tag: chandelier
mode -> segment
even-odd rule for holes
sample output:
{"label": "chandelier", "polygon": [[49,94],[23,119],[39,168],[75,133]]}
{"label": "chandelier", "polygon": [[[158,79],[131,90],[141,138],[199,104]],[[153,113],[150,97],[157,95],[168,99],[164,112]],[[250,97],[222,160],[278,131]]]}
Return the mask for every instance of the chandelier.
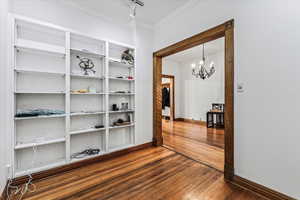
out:
{"label": "chandelier", "polygon": [[195,63],[191,64],[192,70],[192,76],[193,74],[196,78],[200,78],[204,80],[209,78],[214,74],[216,70],[215,69],[215,65],[213,61],[210,64],[210,66],[208,70],[207,71],[206,64],[207,64],[206,61],[205,56],[204,45],[203,43],[202,59],[199,63],[198,67]]}

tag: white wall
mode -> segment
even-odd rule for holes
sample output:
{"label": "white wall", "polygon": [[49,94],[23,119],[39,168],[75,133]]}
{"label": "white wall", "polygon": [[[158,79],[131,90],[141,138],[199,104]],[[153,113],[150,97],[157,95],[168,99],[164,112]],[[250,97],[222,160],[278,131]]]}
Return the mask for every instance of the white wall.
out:
{"label": "white wall", "polygon": [[254,0],[250,1],[230,0],[193,0],[186,10],[174,14],[157,26],[156,39],[155,45],[157,50],[161,48],[234,18],[235,22],[235,81],[244,83],[245,93],[235,93],[235,174],[271,188],[296,198],[300,199],[300,175],[299,171],[300,161],[300,150],[299,145],[300,137],[298,124],[300,109],[298,105],[300,101],[300,81],[299,77],[300,71],[299,49],[300,43],[300,15],[299,10],[300,2],[295,0]]}
{"label": "white wall", "polygon": [[181,84],[183,88],[181,95],[181,101],[177,104],[181,104],[182,110],[181,116],[182,118],[206,121],[206,115],[207,111],[211,109],[212,103],[224,103],[224,51],[216,53],[212,55],[207,55],[207,64],[214,60],[216,71],[209,79],[203,80],[199,78],[194,77],[191,72],[191,63],[199,63],[200,59],[196,59],[186,62],[181,63],[181,74],[180,72],[181,80]]}
{"label": "white wall", "polygon": [[[117,41],[137,46],[137,51],[136,86],[136,123],[137,121],[135,129],[137,137],[137,144],[140,144],[152,141],[152,98],[148,98],[152,96],[152,67],[153,39],[153,30],[138,26],[137,31],[137,38],[134,37],[134,32],[130,24],[122,25],[95,16],[91,16],[75,8],[63,4],[58,0],[15,0],[11,1],[10,0],[11,6],[10,12],[21,15],[62,26],[97,37]],[[10,139],[2,140],[1,136],[0,145],[0,154],[1,158],[0,163],[0,181],[2,187],[3,178],[5,171],[2,167],[10,161],[4,161],[2,156],[3,154],[7,155],[10,150],[7,144],[5,147],[1,142],[9,142]],[[2,22],[4,13],[6,15],[8,11],[4,11],[1,3],[1,32],[2,30],[2,24],[8,21]],[[6,96],[8,93],[6,86],[4,91],[1,90],[1,95]],[[1,42],[1,58],[4,56]],[[1,130],[1,135],[5,132]],[[5,80],[1,78],[0,81]]]}
{"label": "white wall", "polygon": [[220,51],[213,54],[206,55],[207,63],[214,61],[216,69],[216,72],[209,79],[203,80],[199,78],[194,77],[191,72],[191,63],[199,63],[200,58],[187,61],[184,60],[180,62],[166,58],[167,59],[163,59],[163,66],[162,66],[164,74],[170,74],[175,76],[175,96],[176,100],[175,103],[175,107],[177,112],[175,113],[177,118],[182,118],[206,121],[206,115],[207,111],[211,109],[212,103],[224,103],[224,51]]}
{"label": "white wall", "polygon": [[0,195],[1,195],[6,183],[6,172],[5,168],[7,161],[7,155],[6,150],[5,152],[7,146],[6,139],[6,118],[5,114],[6,112],[6,100],[5,96],[6,88],[6,67],[5,67],[7,63],[7,48],[6,44],[7,36],[7,15],[9,7],[9,5],[8,0],[3,0],[1,1],[0,2],[0,112],[0,166]]}

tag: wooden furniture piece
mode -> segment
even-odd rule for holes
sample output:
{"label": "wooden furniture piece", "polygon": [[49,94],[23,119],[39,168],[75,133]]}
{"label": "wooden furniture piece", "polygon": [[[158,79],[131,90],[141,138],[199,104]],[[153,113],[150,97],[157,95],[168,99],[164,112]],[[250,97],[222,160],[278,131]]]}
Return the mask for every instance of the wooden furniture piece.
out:
{"label": "wooden furniture piece", "polygon": [[211,111],[207,112],[207,128],[224,128],[224,112],[220,111]]}
{"label": "wooden furniture piece", "polygon": [[224,109],[225,105],[220,103],[213,103],[212,105],[212,109],[208,112],[207,113],[207,128],[224,128]]}
{"label": "wooden furniture piece", "polygon": [[213,103],[212,106],[212,110],[219,110],[224,112],[224,110],[225,104],[219,103]]}
{"label": "wooden furniture piece", "polygon": [[[11,75],[11,101],[10,133],[12,142],[10,163],[12,167],[10,177],[18,177],[32,173],[50,169],[82,160],[107,154],[135,146],[135,121],[134,117],[135,109],[135,65],[122,62],[121,58],[124,51],[129,50],[136,54],[135,47],[128,45],[92,37],[66,28],[19,16],[11,15],[10,23],[11,27],[10,63]],[[51,115],[43,115],[27,117],[13,117],[18,111],[36,108],[59,110],[61,114]],[[71,155],[89,148],[100,149],[100,154],[79,158],[75,158]],[[80,58],[91,60],[95,67],[87,73],[79,67]],[[114,122],[121,118],[126,121],[130,118],[130,122],[121,126],[113,126]],[[125,108],[116,111],[111,109],[113,104]]]}

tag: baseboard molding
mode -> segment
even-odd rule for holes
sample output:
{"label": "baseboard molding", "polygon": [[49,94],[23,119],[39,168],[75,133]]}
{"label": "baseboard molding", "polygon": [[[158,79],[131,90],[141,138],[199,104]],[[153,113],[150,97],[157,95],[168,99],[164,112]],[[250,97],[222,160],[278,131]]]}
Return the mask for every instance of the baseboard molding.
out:
{"label": "baseboard molding", "polygon": [[264,186],[253,182],[241,177],[235,175],[232,180],[231,183],[249,191],[253,192],[267,199],[272,200],[297,200],[293,198],[279,192],[273,190]]}
{"label": "baseboard molding", "polygon": [[204,125],[206,126],[206,121],[196,120],[184,118],[175,118],[175,121],[182,121],[191,123],[195,124]]}
{"label": "baseboard molding", "polygon": [[[122,150],[103,155],[89,159],[69,164],[51,169],[39,172],[32,174],[33,179],[36,180],[44,179],[45,178],[72,170],[78,168],[98,162],[110,159],[124,155],[130,153],[134,151],[141,150],[153,146],[153,142],[148,142],[150,143],[147,143],[136,146]],[[24,176],[13,179],[12,184],[13,185],[19,185],[24,183],[28,180],[28,176]]]}
{"label": "baseboard molding", "polygon": [[0,200],[6,200],[7,198],[7,193],[6,193],[8,185],[8,181],[7,181],[5,186],[3,190],[1,195],[0,196]]}

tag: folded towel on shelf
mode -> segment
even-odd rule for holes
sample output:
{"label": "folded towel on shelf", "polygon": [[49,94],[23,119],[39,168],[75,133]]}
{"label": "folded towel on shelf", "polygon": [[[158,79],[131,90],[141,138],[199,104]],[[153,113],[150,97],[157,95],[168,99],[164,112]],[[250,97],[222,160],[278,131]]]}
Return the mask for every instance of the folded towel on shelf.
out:
{"label": "folded towel on shelf", "polygon": [[43,115],[55,115],[64,114],[66,113],[62,110],[50,109],[25,109],[23,110],[18,110],[15,116],[16,117],[31,117]]}

